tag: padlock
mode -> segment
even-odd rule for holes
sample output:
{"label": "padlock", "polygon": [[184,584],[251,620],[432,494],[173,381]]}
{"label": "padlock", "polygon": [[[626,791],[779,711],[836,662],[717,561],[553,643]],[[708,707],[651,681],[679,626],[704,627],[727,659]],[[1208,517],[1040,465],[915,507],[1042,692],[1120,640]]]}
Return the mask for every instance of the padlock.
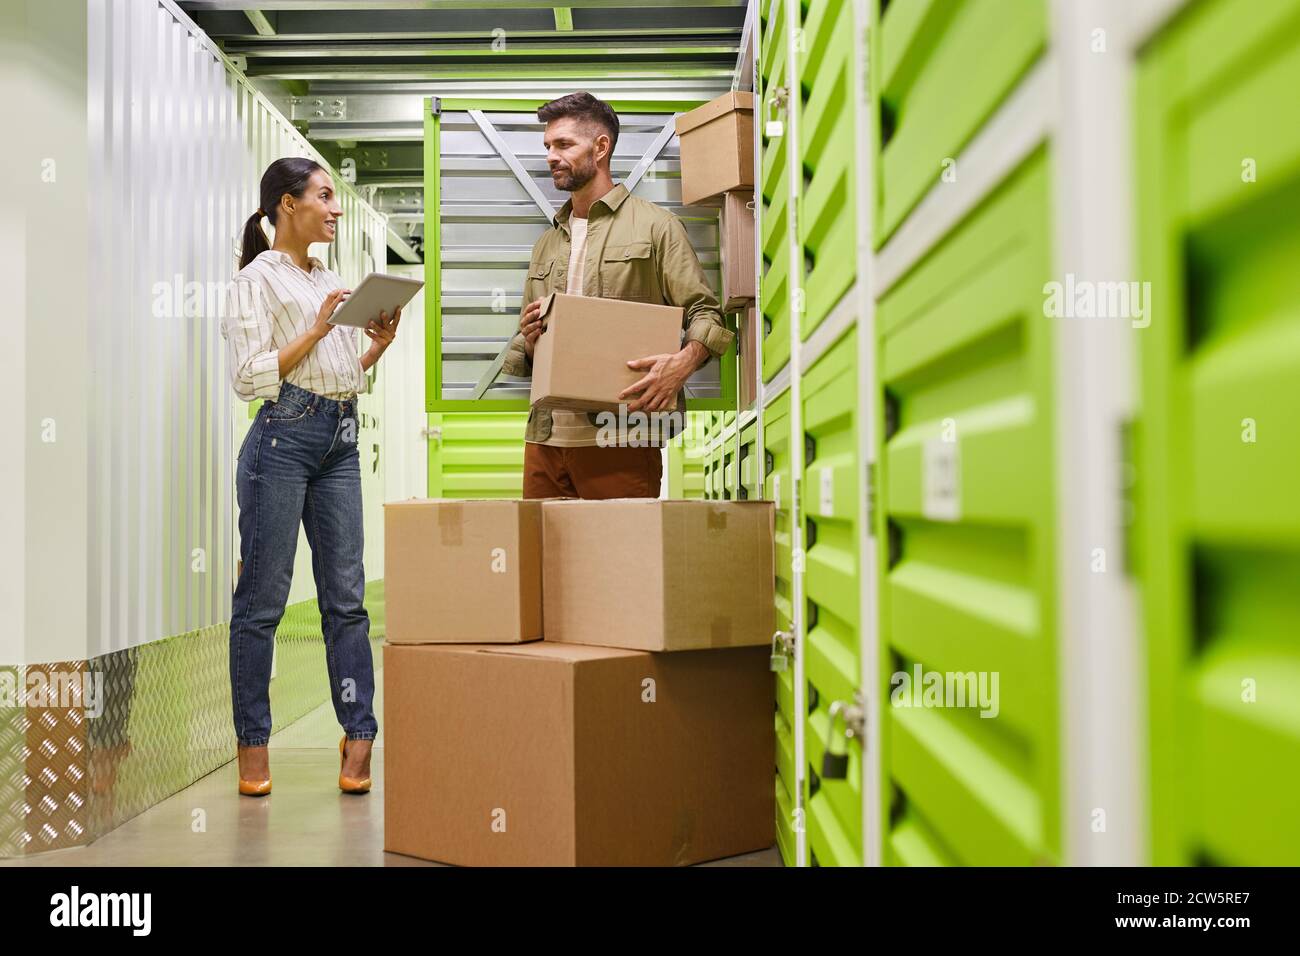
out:
{"label": "padlock", "polygon": [[847,752],[843,754],[835,754],[834,749],[835,742],[838,736],[835,731],[837,720],[843,717],[846,702],[840,700],[832,701],[829,711],[829,722],[826,745],[822,765],[822,777],[829,779],[844,779],[847,775],[848,761]]}
{"label": "padlock", "polygon": [[789,665],[789,652],[791,632],[778,630],[773,634],[772,645],[772,652],[770,658],[770,669],[774,672],[783,672],[787,670]]}
{"label": "padlock", "polygon": [[848,757],[847,750],[842,754],[834,752],[834,745],[838,736],[835,732],[836,720],[842,720],[844,728],[843,738],[847,749],[847,741],[861,732],[865,711],[862,703],[859,699],[853,706],[842,700],[834,700],[828,709],[829,721],[826,750],[823,755],[822,770],[821,776],[825,779],[846,779],[848,769]]}
{"label": "padlock", "polygon": [[821,776],[826,779],[843,779],[847,776],[848,762],[848,754],[836,754],[828,747],[823,756]]}
{"label": "padlock", "polygon": [[784,129],[784,124],[782,120],[774,118],[774,111],[781,109],[787,95],[785,87],[777,87],[767,101],[767,116],[764,128],[765,135],[768,139],[783,137]]}

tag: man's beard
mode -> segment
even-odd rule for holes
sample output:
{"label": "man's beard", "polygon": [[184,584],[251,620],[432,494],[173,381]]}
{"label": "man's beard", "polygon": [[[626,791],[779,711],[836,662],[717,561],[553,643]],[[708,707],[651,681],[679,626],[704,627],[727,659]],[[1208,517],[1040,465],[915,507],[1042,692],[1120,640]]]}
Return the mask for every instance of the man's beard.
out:
{"label": "man's beard", "polygon": [[596,171],[595,164],[588,159],[581,167],[571,167],[566,171],[562,171],[555,184],[559,190],[572,192],[579,190],[594,178]]}

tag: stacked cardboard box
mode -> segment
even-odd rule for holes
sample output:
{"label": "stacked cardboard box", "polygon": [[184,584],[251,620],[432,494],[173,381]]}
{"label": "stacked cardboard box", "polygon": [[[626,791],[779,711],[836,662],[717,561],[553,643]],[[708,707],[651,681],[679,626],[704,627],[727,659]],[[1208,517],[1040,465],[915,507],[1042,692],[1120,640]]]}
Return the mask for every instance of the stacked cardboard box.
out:
{"label": "stacked cardboard box", "polygon": [[770,502],[624,501],[469,502],[417,500],[386,505],[386,598],[390,631],[384,650],[385,849],[460,865],[683,865],[769,847],[774,839],[772,683],[767,650],[773,627],[773,514]]}
{"label": "stacked cardboard box", "polygon": [[[753,139],[753,94],[734,90],[676,118],[680,149],[682,204],[720,206],[721,299],[723,313],[744,313],[755,303],[757,290],[754,187],[755,177]],[[750,343],[737,341],[742,360],[740,388],[742,406],[748,406],[757,390],[757,365],[752,360],[746,365],[745,350]],[[756,355],[756,345],[748,354]]]}

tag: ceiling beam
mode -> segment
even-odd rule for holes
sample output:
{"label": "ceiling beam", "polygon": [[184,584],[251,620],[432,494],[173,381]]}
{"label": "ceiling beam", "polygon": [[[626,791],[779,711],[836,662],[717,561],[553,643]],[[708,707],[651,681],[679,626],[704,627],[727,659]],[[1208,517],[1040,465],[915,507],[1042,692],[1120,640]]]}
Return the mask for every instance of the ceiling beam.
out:
{"label": "ceiling beam", "polygon": [[[387,10],[514,9],[554,9],[553,0],[365,0],[245,0],[179,0],[179,5],[188,13],[201,13],[215,11],[257,9],[279,11],[355,10],[361,8],[371,11]],[[656,0],[655,7],[745,7],[744,0]],[[568,8],[611,8],[610,0],[568,0]],[[613,5],[637,8],[643,4],[629,3]]]}
{"label": "ceiling beam", "polygon": [[612,80],[626,78],[641,79],[649,82],[668,79],[721,79],[729,87],[734,68],[734,60],[724,60],[714,64],[693,64],[687,65],[657,62],[610,63],[594,69],[589,61],[585,63],[445,64],[441,65],[413,64],[369,65],[365,64],[271,65],[249,64],[245,75],[267,79],[323,81],[333,80],[368,81],[404,80],[447,81],[481,79],[525,79],[536,82],[588,79]]}
{"label": "ceiling beam", "polygon": [[373,43],[335,44],[326,43],[240,44],[223,40],[223,50],[232,55],[244,55],[250,60],[263,58],[296,59],[309,58],[326,60],[343,58],[354,59],[374,58],[417,59],[433,62],[448,59],[505,59],[531,57],[553,59],[578,59],[584,62],[604,61],[632,56],[637,57],[677,56],[698,59],[716,59],[734,63],[741,49],[738,42],[732,41],[703,44],[685,42],[681,45],[645,44],[622,40],[596,48],[579,45],[558,46],[551,42],[515,42],[503,49],[496,50],[479,43],[461,46],[433,46],[423,43]]}
{"label": "ceiling beam", "polygon": [[245,9],[244,12],[246,16],[259,36],[268,37],[272,37],[276,36],[276,30],[264,12],[259,9]]}

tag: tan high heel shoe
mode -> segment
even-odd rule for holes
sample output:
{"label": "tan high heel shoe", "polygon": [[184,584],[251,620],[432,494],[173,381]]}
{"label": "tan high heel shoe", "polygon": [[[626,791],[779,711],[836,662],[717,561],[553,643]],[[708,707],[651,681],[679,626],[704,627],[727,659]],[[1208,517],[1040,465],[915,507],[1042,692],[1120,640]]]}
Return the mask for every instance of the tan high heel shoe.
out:
{"label": "tan high heel shoe", "polygon": [[345,757],[345,744],[347,739],[345,734],[340,741],[340,772],[338,784],[342,791],[348,793],[367,793],[371,788],[371,777],[358,778],[346,776],[342,773],[342,769]]}
{"label": "tan high heel shoe", "polygon": [[238,791],[241,795],[260,796],[271,793],[271,786],[272,782],[270,777],[264,780],[248,780],[239,775]]}

